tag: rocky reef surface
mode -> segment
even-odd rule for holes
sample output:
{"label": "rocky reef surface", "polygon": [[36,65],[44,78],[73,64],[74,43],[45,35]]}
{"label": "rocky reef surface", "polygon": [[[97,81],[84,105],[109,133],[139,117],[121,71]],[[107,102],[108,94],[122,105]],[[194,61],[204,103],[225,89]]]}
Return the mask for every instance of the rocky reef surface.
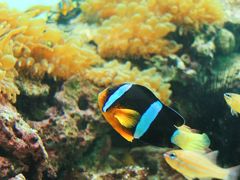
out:
{"label": "rocky reef surface", "polygon": [[[10,9],[5,4],[0,4],[0,145],[0,179],[20,180],[29,179],[37,180],[60,179],[100,179],[104,180],[119,179],[159,179],[180,180],[185,178],[169,167],[163,159],[163,153],[171,149],[163,147],[154,147],[139,143],[129,143],[123,140],[106,122],[101,115],[97,102],[98,93],[106,87],[126,82],[138,83],[151,89],[165,104],[169,105],[181,113],[187,121],[188,125],[208,134],[212,142],[210,148],[220,150],[218,161],[222,167],[229,167],[240,163],[240,150],[239,117],[232,116],[223,98],[223,92],[239,92],[240,66],[240,22],[228,18],[229,9],[224,11],[221,2],[217,0],[204,0],[199,4],[192,0],[185,1],[149,1],[135,0],[130,2],[126,0],[118,1],[90,0],[82,1],[72,0],[65,9],[60,6],[54,8],[40,5],[31,8],[24,12]],[[43,19],[37,16],[43,13],[47,13],[47,18]],[[227,7],[232,8],[233,2],[226,1]]]}

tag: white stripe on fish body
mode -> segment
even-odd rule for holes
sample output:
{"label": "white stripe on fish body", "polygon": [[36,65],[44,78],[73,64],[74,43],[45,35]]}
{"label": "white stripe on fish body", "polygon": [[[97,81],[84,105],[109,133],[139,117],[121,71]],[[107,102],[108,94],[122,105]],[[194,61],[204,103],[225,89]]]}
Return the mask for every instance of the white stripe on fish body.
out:
{"label": "white stripe on fish body", "polygon": [[126,84],[125,84],[121,86],[108,98],[103,107],[103,110],[101,111],[105,112],[111,107],[114,102],[115,102],[120,98],[131,88],[133,84],[128,83]]}
{"label": "white stripe on fish body", "polygon": [[138,139],[142,137],[148,129],[153,121],[155,120],[159,113],[162,109],[163,106],[161,102],[159,101],[155,101],[155,102],[151,104],[148,108],[143,114],[140,119],[136,127],[134,134],[134,138]]}

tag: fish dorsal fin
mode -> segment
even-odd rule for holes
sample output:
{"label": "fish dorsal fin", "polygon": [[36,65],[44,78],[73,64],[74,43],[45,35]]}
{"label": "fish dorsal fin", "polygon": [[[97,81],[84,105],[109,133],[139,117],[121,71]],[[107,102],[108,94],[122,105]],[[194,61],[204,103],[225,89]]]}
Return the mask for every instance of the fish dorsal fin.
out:
{"label": "fish dorsal fin", "polygon": [[217,162],[217,158],[219,151],[212,151],[204,155],[208,158],[206,159],[209,159],[212,163],[216,164]]}
{"label": "fish dorsal fin", "polygon": [[183,126],[175,126],[177,129],[182,131],[189,132],[198,133],[199,131],[195,129],[193,129],[186,125],[181,125]]}
{"label": "fish dorsal fin", "polygon": [[137,123],[140,117],[140,114],[136,111],[129,109],[117,109],[116,111],[115,109],[114,117],[118,120],[121,125],[127,128],[131,128],[135,126]]}

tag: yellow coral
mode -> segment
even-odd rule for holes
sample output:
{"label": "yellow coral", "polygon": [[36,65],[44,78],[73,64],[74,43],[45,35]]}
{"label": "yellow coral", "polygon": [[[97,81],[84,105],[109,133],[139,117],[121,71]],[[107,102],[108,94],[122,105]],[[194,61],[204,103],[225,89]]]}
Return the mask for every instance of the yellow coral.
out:
{"label": "yellow coral", "polygon": [[[23,13],[8,9],[5,5],[1,4],[0,7],[0,21],[4,21],[2,33],[7,33],[2,41],[0,41],[0,47],[4,48],[6,44],[12,41],[12,51],[14,56],[19,59],[17,61],[18,69],[22,69],[25,71],[26,67],[28,72],[41,77],[46,73],[53,75],[54,77],[67,78],[74,74],[83,72],[87,68],[95,64],[101,63],[102,59],[97,55],[94,49],[88,47],[83,44],[80,45],[75,39],[67,37],[67,35],[71,37],[71,34],[66,34],[55,26],[46,24],[46,20],[41,18],[36,18],[34,17],[43,11],[45,11],[49,8],[40,6],[32,8]],[[8,17],[4,17],[7,13]]]}
{"label": "yellow coral", "polygon": [[110,85],[115,85],[127,82],[130,82],[140,84],[145,86],[151,89],[157,97],[161,99],[164,103],[169,104],[170,102],[169,98],[171,94],[170,85],[170,84],[164,82],[161,77],[160,74],[157,73],[155,68],[151,68],[146,70],[141,71],[136,67],[132,67],[131,63],[130,62],[124,63],[126,64],[121,64],[116,60],[115,60],[104,64],[102,67],[98,67],[92,68],[86,71],[85,78],[92,81],[94,83],[99,86],[107,87]]}
{"label": "yellow coral", "polygon": [[172,22],[173,22],[179,25],[188,25],[193,26],[197,28],[201,25],[204,24],[221,23],[223,22],[225,17],[222,2],[219,0],[183,0],[185,1],[177,0],[150,0],[148,6],[149,6],[149,10],[154,12],[158,12],[162,14],[166,13],[170,13],[173,17]]}
{"label": "yellow coral", "polygon": [[16,102],[16,95],[18,95],[20,93],[17,87],[14,82],[14,80],[17,75],[17,71],[14,69],[11,71],[4,71],[4,76],[2,76],[2,70],[0,70],[0,94],[2,94],[6,96],[8,100],[13,101],[11,102]]}
{"label": "yellow coral", "polygon": [[164,0],[166,1],[158,0],[100,0],[87,0],[82,2],[81,6],[82,12],[81,18],[84,20],[90,21],[94,19],[99,22],[102,19],[106,19],[118,14],[118,10],[123,15],[127,16],[126,10],[127,11],[126,7],[128,7],[130,3],[137,3],[139,7],[144,6],[148,8],[148,11],[160,16],[166,13],[170,13],[173,17],[172,22],[179,24],[190,24],[196,27],[197,26],[204,23],[208,23],[223,22],[225,17],[222,1],[218,0],[183,0],[185,1],[177,0]]}
{"label": "yellow coral", "polygon": [[86,0],[81,5],[82,14],[80,19],[90,22],[97,22],[101,25],[97,31],[93,40],[98,44],[98,51],[101,56],[106,58],[113,57],[125,58],[128,57],[147,57],[156,54],[165,56],[176,52],[180,47],[179,45],[165,38],[169,33],[175,31],[175,25],[181,25],[199,28],[200,24],[221,23],[224,21],[224,13],[221,2],[218,0],[187,0],[183,1],[179,0],[131,0]]}
{"label": "yellow coral", "polygon": [[66,78],[67,78],[77,73],[83,73],[85,70],[93,65],[103,62],[101,58],[92,50],[89,48],[85,47],[79,48],[81,47],[73,46],[75,45],[70,43],[70,44],[66,43],[65,45],[60,45],[53,48],[53,58],[49,59],[48,62],[49,63],[53,65],[53,70],[51,74],[57,77]]}
{"label": "yellow coral", "polygon": [[0,24],[0,51],[1,49],[0,58],[0,93],[4,95],[10,100],[13,102],[17,101],[16,100],[16,95],[20,93],[14,82],[14,80],[17,74],[16,70],[14,68],[15,64],[17,60],[13,55],[13,42],[11,39],[18,34],[23,32],[25,30],[24,26],[23,28],[17,28],[13,30],[11,30],[9,25],[5,22],[4,22]]}
{"label": "yellow coral", "polygon": [[7,55],[3,55],[0,59],[0,68],[1,66],[3,70],[9,70],[13,68],[14,68],[15,64],[17,60],[13,55],[5,54]]}
{"label": "yellow coral", "polygon": [[20,12],[15,10],[11,10],[4,4],[0,4],[0,80],[0,93],[5,95],[14,103],[16,99],[16,95],[20,93],[15,85],[14,80],[17,75],[17,71],[15,69],[15,64],[17,64],[16,68],[21,73],[26,72],[41,78],[46,73],[47,73],[55,77],[63,78],[67,78],[74,74],[79,73],[83,74],[85,70],[93,65],[98,64],[103,62],[99,55],[96,54],[96,50],[89,46],[87,46],[82,43],[78,43],[77,40],[72,37],[70,33],[66,34],[56,26],[47,24],[46,19],[36,18],[37,15],[48,10],[48,7],[41,6],[32,8],[24,12]]}
{"label": "yellow coral", "polygon": [[80,6],[82,11],[81,19],[85,21],[92,22],[96,21],[100,21],[100,19],[105,19],[110,17],[116,14],[116,9],[118,5],[121,8],[122,5],[127,5],[128,3],[135,2],[141,2],[141,0],[85,0],[87,1],[83,1]]}
{"label": "yellow coral", "polygon": [[[99,54],[103,57],[118,57],[122,58],[129,57],[148,57],[155,54],[168,55],[176,52],[180,48],[175,42],[167,40],[164,37],[171,32],[175,31],[175,27],[170,21],[172,16],[168,14],[160,17],[149,11],[146,5],[140,5],[132,1],[129,5],[122,5],[117,6],[116,11],[116,15],[111,17],[103,22],[102,26],[100,26],[95,35],[94,39],[98,46],[98,50]],[[124,13],[122,13],[122,9],[124,9]]]}

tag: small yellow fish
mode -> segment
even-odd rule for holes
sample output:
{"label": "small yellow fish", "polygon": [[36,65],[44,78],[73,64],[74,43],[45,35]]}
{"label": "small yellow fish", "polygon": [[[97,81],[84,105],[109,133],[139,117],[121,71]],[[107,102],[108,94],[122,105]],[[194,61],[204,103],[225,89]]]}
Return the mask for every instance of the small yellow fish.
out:
{"label": "small yellow fish", "polygon": [[177,129],[174,133],[171,138],[171,142],[176,145],[180,147],[181,149],[186,150],[198,152],[205,152],[209,150],[210,143],[210,139],[208,138],[207,134],[203,133],[201,134],[196,130],[192,129],[189,127],[185,125],[183,125],[178,127],[176,126],[175,126]]}
{"label": "small yellow fish", "polygon": [[235,93],[224,93],[224,98],[228,105],[230,106],[232,115],[236,115],[237,117],[238,113],[240,113],[240,95]]}
{"label": "small yellow fish", "polygon": [[61,0],[61,1],[58,6],[60,7],[58,7],[61,13],[65,16],[66,16],[68,12],[72,11],[76,6],[76,3],[71,0]]}
{"label": "small yellow fish", "polygon": [[236,166],[231,168],[222,168],[216,165],[216,158],[218,154],[218,151],[213,151],[209,153],[205,154],[197,153],[192,151],[180,150],[175,150],[164,153],[164,157],[167,163],[174,169],[179,172],[189,180],[191,180],[195,178],[203,179],[204,178],[216,178],[226,180],[237,180],[240,170],[240,166]]}

